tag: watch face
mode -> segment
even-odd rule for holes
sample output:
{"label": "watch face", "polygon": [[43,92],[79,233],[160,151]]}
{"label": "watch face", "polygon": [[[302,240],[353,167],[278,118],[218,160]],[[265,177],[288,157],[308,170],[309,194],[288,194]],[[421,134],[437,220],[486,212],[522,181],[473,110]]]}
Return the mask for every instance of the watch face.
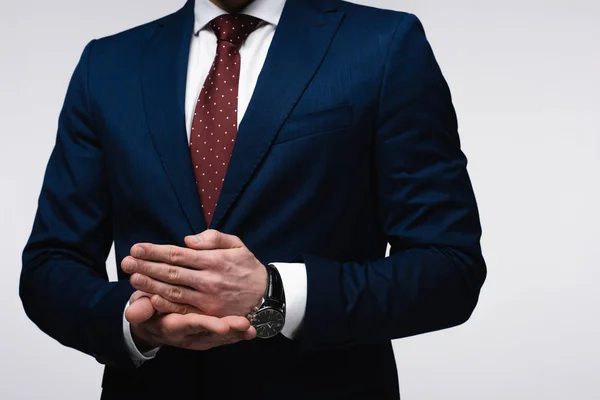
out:
{"label": "watch face", "polygon": [[282,330],[284,323],[284,316],[282,312],[271,308],[266,308],[266,309],[259,311],[255,316],[252,324],[255,328],[257,332],[257,337],[265,339],[273,337],[278,334]]}

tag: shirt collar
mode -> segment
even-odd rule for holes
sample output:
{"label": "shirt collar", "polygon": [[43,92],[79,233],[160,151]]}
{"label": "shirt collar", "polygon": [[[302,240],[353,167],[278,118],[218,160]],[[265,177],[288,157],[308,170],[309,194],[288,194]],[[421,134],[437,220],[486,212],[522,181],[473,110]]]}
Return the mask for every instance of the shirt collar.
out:
{"label": "shirt collar", "polygon": [[[240,12],[258,18],[266,23],[277,26],[281,17],[286,0],[255,0]],[[195,0],[195,16],[194,33],[196,34],[206,26],[211,21],[215,18],[227,13],[209,0]]]}

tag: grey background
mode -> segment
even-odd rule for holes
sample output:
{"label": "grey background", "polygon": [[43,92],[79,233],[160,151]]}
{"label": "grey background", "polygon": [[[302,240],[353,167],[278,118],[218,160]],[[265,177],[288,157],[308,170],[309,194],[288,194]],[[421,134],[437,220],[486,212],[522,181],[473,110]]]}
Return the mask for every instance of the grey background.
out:
{"label": "grey background", "polygon": [[[479,202],[484,230],[483,247],[490,269],[478,308],[470,321],[462,327],[395,342],[403,399],[599,399],[600,343],[600,311],[599,179],[600,165],[600,3],[593,0],[506,0],[501,2],[457,0],[371,1],[362,3],[414,12],[420,17],[452,89],[459,118],[463,148],[470,160],[469,168]],[[0,202],[1,206],[0,243],[2,275],[0,281],[0,399],[98,399],[102,368],[93,359],[66,348],[41,333],[24,315],[17,292],[21,250],[29,233],[44,170],[54,139],[57,119],[68,81],[85,44],[91,39],[114,33],[175,11],[184,0],[56,0],[0,1]],[[111,258],[111,272],[114,277],[115,264]]]}

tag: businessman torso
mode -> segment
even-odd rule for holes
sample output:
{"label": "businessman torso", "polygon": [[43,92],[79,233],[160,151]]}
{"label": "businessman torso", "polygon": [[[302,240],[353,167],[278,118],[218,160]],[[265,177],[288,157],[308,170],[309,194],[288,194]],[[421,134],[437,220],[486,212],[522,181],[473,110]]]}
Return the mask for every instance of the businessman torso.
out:
{"label": "businessman torso", "polygon": [[[386,241],[377,226],[374,206],[369,200],[371,179],[370,150],[377,98],[376,76],[382,74],[385,42],[377,50],[372,48],[378,34],[368,33],[370,22],[363,22],[365,32],[332,46],[342,19],[340,12],[323,13],[316,2],[289,6],[278,25],[276,36],[239,129],[235,149],[211,228],[238,235],[261,261],[298,262],[301,251],[342,259],[378,258],[384,254]],[[164,27],[148,26],[93,44],[90,60],[115,60],[91,72],[98,87],[90,89],[104,125],[100,128],[112,201],[123,214],[114,216],[117,261],[126,256],[131,246],[137,242],[181,243],[183,236],[206,229],[194,186],[184,119],[184,100],[193,15],[189,6],[164,20]],[[304,398],[312,393],[338,397],[346,390],[356,393],[350,382],[355,382],[394,393],[397,379],[390,343],[370,349],[352,349],[353,373],[338,371],[344,363],[338,351],[311,354],[281,337],[273,341],[245,343],[197,355],[164,348],[155,359],[131,373],[144,382],[136,386],[157,391],[156,382],[186,381],[190,393],[245,393],[248,389],[260,398],[282,394]],[[108,369],[103,387],[110,392],[116,375],[124,376],[125,372]],[[236,386],[215,384],[230,379]],[[161,377],[167,370],[173,374],[171,380]],[[390,18],[389,34],[396,21]],[[128,387],[135,379],[123,379]]]}
{"label": "businessman torso", "polygon": [[[187,396],[182,398],[289,398],[391,399],[398,397],[397,375],[390,339],[454,325],[464,320],[464,313],[454,317],[442,307],[435,310],[449,318],[432,315],[429,306],[407,292],[407,300],[423,310],[423,315],[395,307],[389,296],[394,280],[413,280],[416,294],[430,277],[404,277],[381,266],[381,273],[366,275],[358,263],[383,259],[388,241],[399,251],[406,247],[457,247],[478,260],[479,229],[476,209],[456,136],[456,122],[447,89],[416,19],[408,14],[379,10],[336,1],[288,0],[249,104],[240,124],[233,154],[214,216],[209,227],[239,236],[261,262],[308,262],[308,304],[302,340],[292,341],[280,336],[270,340],[255,340],[200,353],[164,347],[155,359],[138,368],[96,356],[108,365],[103,381],[104,399],[164,398],[164,394]],[[183,237],[206,230],[190,159],[185,117],[186,81],[195,2],[189,1],[183,9],[158,21],[89,44],[78,67],[85,83],[72,88],[90,113],[83,123],[63,114],[63,124],[81,123],[95,133],[87,139],[65,140],[64,151],[78,152],[71,171],[50,173],[46,181],[72,181],[61,174],[81,176],[65,198],[87,194],[86,205],[72,211],[79,233],[72,240],[73,247],[85,241],[88,259],[102,264],[114,237],[117,263],[129,254],[132,244],[145,242],[183,245]],[[99,329],[107,338],[106,352],[125,358],[121,334],[98,316],[92,323],[105,322]],[[405,326],[388,326],[388,316],[406,314]],[[352,273],[335,278],[339,267],[321,260],[334,260]],[[405,256],[417,265],[428,260],[416,253]],[[112,291],[128,294],[131,288],[118,284]],[[400,47],[406,52],[402,66],[396,61]],[[392,85],[390,69],[398,67],[398,79]],[[48,204],[40,202],[41,215],[50,213]],[[370,313],[374,324],[362,324]],[[70,345],[86,348],[85,340]],[[91,214],[95,226],[85,225]],[[347,320],[337,318],[347,311]]]}
{"label": "businessman torso", "polygon": [[[387,243],[379,224],[373,189],[373,137],[386,52],[399,15],[348,5],[350,14],[327,8],[326,2],[291,2],[284,11],[250,102],[239,127],[235,148],[211,228],[238,235],[261,261],[302,262],[301,253],[305,252],[341,260],[375,259],[383,256]],[[115,212],[115,244],[118,261],[127,255],[133,243],[181,243],[183,236],[206,229],[195,189],[184,115],[184,100],[193,15],[189,3],[183,10],[163,20],[161,29],[155,23],[93,44],[90,53],[90,88],[101,123],[98,127],[106,163],[108,183]],[[200,394],[211,390],[208,382],[226,381],[230,376],[236,387],[215,385],[217,391],[231,392],[251,386],[260,399],[279,393],[305,399],[310,393],[343,398],[344,391],[358,395],[357,388],[369,388],[362,397],[379,393],[378,398],[397,397],[397,377],[390,343],[334,351],[306,351],[283,337],[267,342],[254,341],[195,355],[167,348],[133,374],[144,382],[137,387],[155,387],[168,370],[174,379],[187,382]],[[103,386],[109,390],[124,372],[108,369]],[[101,60],[106,60],[102,67],[93,67]]]}

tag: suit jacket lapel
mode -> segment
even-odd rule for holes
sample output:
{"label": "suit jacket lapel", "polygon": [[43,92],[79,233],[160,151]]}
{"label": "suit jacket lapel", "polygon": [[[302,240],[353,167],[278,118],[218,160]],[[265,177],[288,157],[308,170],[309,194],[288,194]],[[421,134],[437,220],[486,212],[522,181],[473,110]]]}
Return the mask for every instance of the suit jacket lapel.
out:
{"label": "suit jacket lapel", "polygon": [[216,228],[238,197],[260,164],[277,134],[321,64],[342,19],[343,13],[336,12],[335,1],[319,0],[288,0],[285,7],[264,65],[248,108],[240,124],[233,153],[215,213],[210,224],[212,228]]}
{"label": "suit jacket lapel", "polygon": [[204,231],[206,227],[196,187],[189,149],[185,124],[185,96],[190,43],[194,25],[194,0],[189,0],[180,11],[158,22],[153,35],[145,51],[142,69],[142,86],[146,115],[153,141],[175,193],[194,233]]}

